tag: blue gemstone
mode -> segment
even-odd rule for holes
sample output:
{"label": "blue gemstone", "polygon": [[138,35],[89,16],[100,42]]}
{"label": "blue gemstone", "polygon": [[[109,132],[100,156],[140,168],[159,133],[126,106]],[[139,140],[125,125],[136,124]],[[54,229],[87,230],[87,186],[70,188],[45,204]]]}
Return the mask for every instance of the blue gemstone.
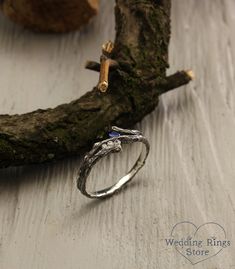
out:
{"label": "blue gemstone", "polygon": [[119,137],[120,135],[121,134],[115,131],[111,131],[113,132],[109,132],[109,137],[111,138],[115,137]]}

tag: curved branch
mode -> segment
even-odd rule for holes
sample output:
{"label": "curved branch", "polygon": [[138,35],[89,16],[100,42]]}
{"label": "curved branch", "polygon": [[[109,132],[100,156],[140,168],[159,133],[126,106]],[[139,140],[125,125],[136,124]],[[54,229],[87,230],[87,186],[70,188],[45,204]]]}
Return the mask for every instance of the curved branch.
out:
{"label": "curved branch", "polygon": [[[158,97],[162,92],[164,87],[168,89],[187,83],[189,79],[177,84],[174,77],[166,79],[167,57],[170,32],[170,0],[157,1],[153,0],[116,0],[116,32],[115,48],[112,57],[117,64],[110,74],[110,85],[107,93],[101,93],[95,88],[77,100],[67,104],[61,105],[53,109],[39,110],[21,115],[0,115],[0,168],[11,166],[45,162],[77,154],[83,149],[89,146],[95,141],[105,137],[107,131],[111,125],[117,125],[121,127],[127,127],[139,121],[154,109],[158,103]],[[97,70],[100,66],[94,65],[91,69]],[[154,86],[151,80],[156,77]]]}

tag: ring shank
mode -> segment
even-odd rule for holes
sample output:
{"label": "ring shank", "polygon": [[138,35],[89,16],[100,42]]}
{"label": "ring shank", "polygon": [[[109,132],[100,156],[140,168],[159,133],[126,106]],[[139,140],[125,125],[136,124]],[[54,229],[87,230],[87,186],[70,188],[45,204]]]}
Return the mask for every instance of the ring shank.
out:
{"label": "ring shank", "polygon": [[[118,182],[111,186],[107,188],[100,190],[92,192],[88,192],[86,188],[86,182],[90,172],[93,166],[97,161],[110,153],[115,151],[103,152],[101,148],[101,150],[97,152],[91,151],[91,153],[85,160],[80,170],[79,177],[77,183],[78,189],[86,196],[90,198],[105,198],[111,196],[132,180],[132,179],[143,166],[147,157],[149,153],[149,144],[147,140],[144,136],[140,135],[125,135],[118,137],[118,140],[126,144],[131,144],[135,142],[140,142],[144,145],[138,158],[133,166],[127,174],[118,180]],[[105,141],[107,142],[109,140],[114,141],[114,139],[109,139]]]}

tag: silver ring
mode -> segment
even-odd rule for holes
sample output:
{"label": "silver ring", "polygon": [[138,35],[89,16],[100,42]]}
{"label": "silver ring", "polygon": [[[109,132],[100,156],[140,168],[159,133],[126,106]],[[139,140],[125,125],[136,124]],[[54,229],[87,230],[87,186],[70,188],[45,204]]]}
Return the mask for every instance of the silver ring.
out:
{"label": "silver ring", "polygon": [[[137,130],[131,130],[119,128],[113,125],[112,130],[109,134],[110,138],[96,143],[94,145],[90,152],[85,155],[83,162],[80,169],[79,174],[77,181],[77,186],[81,193],[90,198],[105,198],[111,196],[119,190],[131,180],[144,165],[146,160],[149,153],[150,147],[148,140]],[[86,188],[86,182],[92,168],[100,159],[106,156],[111,153],[116,153],[122,151],[122,144],[131,144],[135,142],[139,142],[143,143],[145,147],[142,147],[142,150],[137,160],[134,165],[128,173],[124,176],[115,184],[109,187],[102,190],[92,192],[88,192]]]}

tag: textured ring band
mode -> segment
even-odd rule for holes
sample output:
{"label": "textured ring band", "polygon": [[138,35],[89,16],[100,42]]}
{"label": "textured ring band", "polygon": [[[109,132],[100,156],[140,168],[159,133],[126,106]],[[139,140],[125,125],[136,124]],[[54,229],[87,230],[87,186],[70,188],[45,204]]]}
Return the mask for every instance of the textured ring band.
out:
{"label": "textured ring band", "polygon": [[[128,183],[137,173],[144,165],[150,149],[149,143],[145,137],[137,130],[132,130],[124,129],[114,126],[112,128],[112,132],[109,133],[110,138],[96,143],[94,145],[90,152],[86,154],[80,169],[79,175],[77,181],[77,186],[81,193],[90,198],[104,198],[112,195],[118,191],[122,187]],[[86,188],[86,182],[92,168],[100,159],[106,156],[111,153],[120,152],[122,148],[122,144],[131,144],[135,142],[139,142],[143,143],[145,147],[142,147],[142,150],[137,160],[134,165],[128,173],[124,176],[115,184],[105,189],[93,192],[88,192]]]}

